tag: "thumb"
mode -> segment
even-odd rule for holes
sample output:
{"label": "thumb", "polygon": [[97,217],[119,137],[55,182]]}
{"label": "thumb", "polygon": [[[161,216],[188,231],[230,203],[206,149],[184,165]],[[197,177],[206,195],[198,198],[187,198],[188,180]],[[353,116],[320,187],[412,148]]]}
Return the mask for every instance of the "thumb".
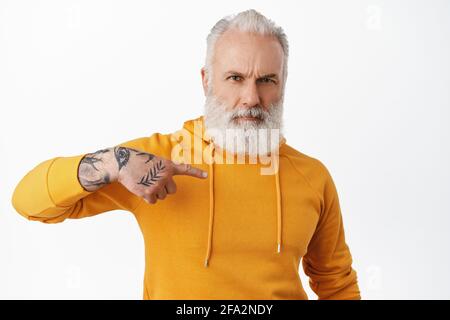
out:
{"label": "thumb", "polygon": [[189,164],[178,164],[174,163],[174,168],[175,170],[174,175],[185,175],[194,177],[199,178],[206,178],[208,174],[207,173],[207,172],[197,168],[193,167]]}

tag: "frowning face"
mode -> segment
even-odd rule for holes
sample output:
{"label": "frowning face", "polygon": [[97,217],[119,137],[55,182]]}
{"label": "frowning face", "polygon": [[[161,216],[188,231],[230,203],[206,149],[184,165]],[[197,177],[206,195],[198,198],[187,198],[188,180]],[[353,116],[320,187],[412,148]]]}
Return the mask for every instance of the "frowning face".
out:
{"label": "frowning face", "polygon": [[[283,69],[284,57],[282,48],[276,37],[258,35],[234,30],[227,30],[216,42],[213,59],[209,68],[209,73],[202,69],[202,75],[203,85],[206,97],[205,106],[205,126],[217,144],[224,146],[225,142],[226,130],[237,129],[234,134],[236,141],[242,141],[240,146],[234,145],[233,150],[240,152],[248,152],[250,148],[252,131],[264,129],[282,129],[283,85]],[[270,145],[270,149],[276,148],[281,137],[277,134],[275,138],[269,131],[264,137],[264,145]],[[267,148],[260,153],[268,152]],[[215,133],[211,133],[212,128]]]}
{"label": "frowning face", "polygon": [[283,82],[282,74],[284,59],[282,47],[275,37],[260,35],[229,29],[216,41],[211,68],[210,80],[202,68],[202,77],[205,94],[209,97],[213,96],[226,109],[222,111],[233,113],[232,126],[260,125],[263,121],[264,113],[274,112],[271,108],[280,104],[282,96]]}

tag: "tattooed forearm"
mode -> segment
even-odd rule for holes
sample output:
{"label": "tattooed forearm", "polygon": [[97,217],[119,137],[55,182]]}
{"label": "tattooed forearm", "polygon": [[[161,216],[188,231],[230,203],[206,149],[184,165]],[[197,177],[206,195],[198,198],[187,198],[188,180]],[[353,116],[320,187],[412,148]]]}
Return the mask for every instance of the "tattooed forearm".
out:
{"label": "tattooed forearm", "polygon": [[122,167],[126,166],[127,162],[128,163],[130,156],[130,150],[132,150],[132,149],[121,147],[115,147],[114,150],[115,157],[119,167],[119,171],[120,171]]}
{"label": "tattooed forearm", "polygon": [[142,163],[151,165],[152,167],[148,173],[137,183],[147,186],[154,184],[157,180],[161,178],[160,174],[165,168],[161,160],[157,164],[148,163],[156,157],[152,154],[131,148],[116,146],[112,148],[99,150],[93,153],[86,154],[80,162],[78,173],[78,177],[81,185],[88,191],[95,191],[101,187],[119,179],[122,174],[127,171],[122,168],[127,167],[132,156],[138,156],[142,159]]}
{"label": "tattooed forearm", "polygon": [[138,184],[141,184],[145,186],[150,186],[154,184],[161,178],[160,174],[165,168],[165,167],[160,159],[151,169],[150,169],[146,175],[142,177]]}
{"label": "tattooed forearm", "polygon": [[105,167],[105,157],[107,160],[108,154],[112,151],[109,149],[102,149],[90,154],[86,154],[81,161],[79,165],[78,171],[78,175],[79,181],[86,191],[94,191],[102,186],[110,183],[111,181],[110,174]]}
{"label": "tattooed forearm", "polygon": [[106,173],[103,177],[95,180],[91,180],[80,177],[80,181],[83,186],[86,187],[93,187],[93,186],[97,187],[105,185],[110,183],[110,177],[108,173]]}
{"label": "tattooed forearm", "polygon": [[102,159],[97,156],[110,151],[109,149],[103,149],[95,152],[96,153],[86,155],[82,160],[81,164],[86,164],[90,166],[96,170],[97,171],[99,171],[97,167],[94,165],[98,162],[102,162]]}
{"label": "tattooed forearm", "polygon": [[88,156],[84,158],[83,157],[82,163],[85,164],[89,165],[94,169],[97,171],[99,171],[97,167],[96,168],[95,163],[100,162],[103,160],[93,157]]}

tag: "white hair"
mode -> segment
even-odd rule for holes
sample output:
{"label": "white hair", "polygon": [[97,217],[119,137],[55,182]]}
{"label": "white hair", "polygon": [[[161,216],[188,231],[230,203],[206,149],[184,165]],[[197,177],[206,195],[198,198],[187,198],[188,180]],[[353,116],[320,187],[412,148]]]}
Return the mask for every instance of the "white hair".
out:
{"label": "white hair", "polygon": [[207,49],[205,65],[205,70],[208,76],[208,87],[211,88],[212,70],[212,63],[214,55],[215,44],[220,36],[230,29],[234,29],[239,31],[259,34],[260,35],[275,36],[278,40],[282,48],[284,55],[284,60],[282,74],[282,90],[283,94],[287,77],[287,64],[289,52],[289,47],[287,38],[282,28],[278,26],[272,21],[260,13],[253,9],[250,9],[236,14],[227,16],[218,21],[213,27],[207,37]]}
{"label": "white hair", "polygon": [[[264,156],[269,152],[275,151],[283,138],[283,123],[282,119],[283,109],[283,103],[282,98],[277,102],[271,104],[267,111],[258,105],[248,109],[229,110],[228,106],[212,94],[207,95],[204,107],[204,115],[205,127],[207,135],[211,137],[216,145],[227,152],[242,154],[246,153],[253,157],[260,156]],[[238,117],[245,117],[246,115],[260,119],[256,122],[252,121],[240,123],[232,121]]]}

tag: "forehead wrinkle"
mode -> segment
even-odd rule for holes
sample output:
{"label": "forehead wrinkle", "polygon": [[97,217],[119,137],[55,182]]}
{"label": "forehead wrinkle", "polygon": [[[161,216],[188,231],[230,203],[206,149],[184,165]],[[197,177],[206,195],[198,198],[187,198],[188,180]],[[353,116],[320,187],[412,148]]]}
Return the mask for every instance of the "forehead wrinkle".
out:
{"label": "forehead wrinkle", "polygon": [[[265,77],[270,78],[277,78],[280,76],[275,72],[263,72],[257,73],[259,72],[253,72],[254,75],[255,73],[255,78],[261,78]],[[249,73],[244,73],[239,71],[235,68],[236,69],[229,70],[224,73],[225,76],[230,75],[237,75],[241,76],[249,78],[248,77],[252,75]]]}
{"label": "forehead wrinkle", "polygon": [[[232,70],[238,72],[247,77],[253,76],[257,78],[267,74],[277,74],[278,70],[264,70],[263,62],[271,63],[266,60],[278,59],[275,52],[279,50],[282,54],[282,50],[280,45],[275,38],[266,36],[257,36],[238,32],[239,36],[233,38],[233,34],[236,35],[233,31],[228,30],[225,34],[221,36],[216,44],[216,59],[218,55],[220,58],[216,60],[225,72]],[[255,39],[260,39],[264,37],[264,47],[262,51],[268,50],[267,55],[260,50],[256,51],[251,47],[255,43]],[[253,52],[245,52],[248,47]],[[275,51],[273,50],[275,43]]]}

